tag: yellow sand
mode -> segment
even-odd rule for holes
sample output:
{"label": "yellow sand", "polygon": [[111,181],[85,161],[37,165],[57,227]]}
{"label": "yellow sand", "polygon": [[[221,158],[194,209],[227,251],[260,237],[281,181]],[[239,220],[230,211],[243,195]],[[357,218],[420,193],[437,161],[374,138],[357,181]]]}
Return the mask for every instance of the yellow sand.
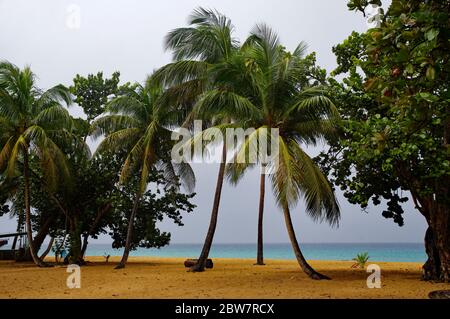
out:
{"label": "yellow sand", "polygon": [[67,274],[65,266],[56,266],[52,268],[38,268],[31,264],[0,261],[0,298],[255,298],[259,299],[270,298],[426,298],[431,290],[450,289],[449,284],[434,284],[420,281],[421,263],[376,263],[382,268],[382,289],[368,289],[366,284],[367,274],[363,269],[351,269],[352,262],[338,261],[312,261],[311,264],[319,271],[331,277],[332,281],[315,281],[308,278],[300,269],[296,261],[286,261],[266,260],[267,266],[253,266],[253,260],[231,259],[214,259],[214,269],[201,273],[188,273],[183,265],[184,259],[154,258],[131,258],[125,270],[114,270],[113,267],[119,258],[111,258],[109,264],[105,263],[102,257],[87,258],[92,263],[81,269],[81,289],[68,289],[66,285]]}

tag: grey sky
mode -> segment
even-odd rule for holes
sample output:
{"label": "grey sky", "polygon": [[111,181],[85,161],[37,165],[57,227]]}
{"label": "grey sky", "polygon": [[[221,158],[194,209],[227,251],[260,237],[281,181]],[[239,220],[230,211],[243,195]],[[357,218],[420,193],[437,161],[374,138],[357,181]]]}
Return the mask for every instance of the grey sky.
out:
{"label": "grey sky", "polygon": [[[364,31],[367,27],[362,15],[347,11],[346,0],[245,0],[241,1],[229,0],[174,0],[156,1],[120,0],[50,1],[0,0],[0,59],[6,59],[20,66],[30,65],[39,78],[38,84],[45,89],[60,82],[69,85],[76,73],[84,75],[101,71],[108,75],[117,70],[121,72],[123,81],[143,81],[150,72],[170,61],[170,54],[163,51],[162,42],[168,31],[174,28],[184,26],[187,17],[194,8],[200,6],[214,8],[229,16],[236,27],[236,36],[243,40],[256,22],[265,22],[274,28],[287,48],[292,49],[302,40],[307,42],[311,51],[317,51],[318,63],[329,71],[336,66],[335,58],[331,51],[332,46],[343,41],[353,30]],[[295,224],[300,240],[304,242],[421,242],[425,231],[425,221],[408,203],[405,214],[406,225],[401,229],[390,220],[385,220],[381,215],[382,207],[371,208],[369,214],[362,213],[359,208],[351,205],[338,193],[342,211],[341,227],[332,230],[327,224],[320,225],[313,223],[304,212],[302,203],[293,211]],[[225,184],[216,239],[220,243],[254,242],[256,238],[256,229],[259,180],[257,171],[252,171],[236,188]],[[174,243],[197,243],[203,240],[207,228],[217,173],[217,164],[195,166],[197,174],[197,196],[195,201],[198,206],[193,214],[185,218],[185,226],[180,228],[164,222],[161,229],[172,231]],[[282,216],[269,189],[266,203],[265,236],[266,242],[288,242]],[[14,230],[15,223],[4,218],[0,222],[0,233]],[[70,28],[76,20],[71,19],[79,7],[80,28]],[[80,111],[73,107],[72,114],[80,116]],[[313,154],[318,151],[310,149]]]}

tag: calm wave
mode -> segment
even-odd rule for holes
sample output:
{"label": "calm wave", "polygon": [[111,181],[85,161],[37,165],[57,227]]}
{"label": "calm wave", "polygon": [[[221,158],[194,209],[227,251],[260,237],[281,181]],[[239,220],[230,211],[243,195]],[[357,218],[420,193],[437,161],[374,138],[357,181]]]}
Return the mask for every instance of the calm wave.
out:
{"label": "calm wave", "polygon": [[[307,243],[301,245],[306,258],[312,260],[350,260],[355,257],[358,253],[368,252],[371,261],[423,262],[427,261],[424,249],[424,245],[420,243],[316,243]],[[146,249],[140,248],[132,252],[130,256],[178,257],[187,258],[194,258],[199,256],[202,246],[201,244],[173,244],[161,249]],[[256,254],[256,244],[214,244],[211,250],[210,257],[215,258],[255,258]],[[264,257],[268,259],[295,259],[290,244],[266,244],[264,250]],[[112,249],[110,244],[89,244],[87,252],[87,256],[101,256],[105,255],[118,256],[122,255],[122,250]]]}

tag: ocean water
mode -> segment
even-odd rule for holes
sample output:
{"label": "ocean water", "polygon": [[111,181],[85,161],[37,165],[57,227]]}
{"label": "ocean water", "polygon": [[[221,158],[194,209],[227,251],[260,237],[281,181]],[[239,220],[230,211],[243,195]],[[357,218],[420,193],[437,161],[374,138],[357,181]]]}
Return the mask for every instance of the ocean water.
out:
{"label": "ocean water", "polygon": [[[305,243],[300,245],[306,258],[312,260],[350,260],[355,257],[358,253],[368,252],[370,257],[369,261],[425,262],[427,258],[425,252],[423,243]],[[172,244],[168,246],[160,249],[146,249],[140,248],[135,251],[131,252],[130,256],[178,257],[185,258],[197,258],[201,252],[202,244]],[[210,258],[255,258],[256,254],[256,244],[214,244],[210,253]],[[289,244],[265,244],[264,249],[264,257],[268,259],[296,259]],[[112,249],[110,244],[93,244],[88,245],[87,256],[101,256],[105,255],[118,256],[122,255],[122,250]]]}

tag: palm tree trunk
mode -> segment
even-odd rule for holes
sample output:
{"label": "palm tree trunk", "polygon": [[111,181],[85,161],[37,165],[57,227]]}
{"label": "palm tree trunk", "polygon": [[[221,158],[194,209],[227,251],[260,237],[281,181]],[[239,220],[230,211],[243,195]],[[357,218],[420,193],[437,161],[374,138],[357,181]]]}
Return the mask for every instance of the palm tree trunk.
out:
{"label": "palm tree trunk", "polygon": [[44,260],[50,251],[53,245],[54,241],[54,237],[51,237],[50,241],[47,247],[47,248],[40,257],[41,260]]}
{"label": "palm tree trunk", "polygon": [[263,250],[263,216],[264,212],[265,190],[265,176],[264,167],[263,165],[260,177],[260,193],[259,206],[258,227],[258,231],[257,254],[257,260],[256,265],[264,265]]}
{"label": "palm tree trunk", "polygon": [[307,262],[302,253],[297,240],[291,219],[289,207],[285,204],[283,208],[284,212],[285,222],[289,236],[295,255],[300,266],[305,273],[311,278],[316,280],[320,280],[325,279],[330,280],[330,278],[315,271]]}
{"label": "palm tree trunk", "polygon": [[31,256],[35,264],[40,267],[44,267],[45,265],[38,257],[34,248],[33,241],[32,231],[31,218],[30,193],[30,178],[29,174],[28,149],[23,152],[24,156],[24,189],[25,211],[26,227],[27,235],[29,246]]}
{"label": "palm tree trunk", "polygon": [[[51,215],[51,216],[47,218],[45,222],[42,225],[34,237],[33,243],[36,254],[39,252],[45,239],[49,233],[49,230],[51,225],[55,219],[55,215]],[[41,261],[42,260],[44,258],[40,257]]]}
{"label": "palm tree trunk", "polygon": [[213,206],[211,216],[209,227],[202,251],[199,258],[197,263],[192,267],[191,266],[191,271],[196,272],[201,272],[205,270],[206,261],[208,258],[209,254],[212,244],[217,224],[221,195],[223,184],[226,164],[227,154],[227,150],[225,140],[223,144],[222,155],[222,160],[220,164],[216,187]]}
{"label": "palm tree trunk", "polygon": [[125,268],[125,265],[128,259],[131,248],[131,244],[133,235],[133,228],[135,219],[139,205],[139,202],[141,197],[140,193],[141,192],[137,193],[135,199],[132,212],[129,219],[127,234],[126,242],[123,255],[121,260],[119,264],[114,268],[117,269],[121,269]]}

